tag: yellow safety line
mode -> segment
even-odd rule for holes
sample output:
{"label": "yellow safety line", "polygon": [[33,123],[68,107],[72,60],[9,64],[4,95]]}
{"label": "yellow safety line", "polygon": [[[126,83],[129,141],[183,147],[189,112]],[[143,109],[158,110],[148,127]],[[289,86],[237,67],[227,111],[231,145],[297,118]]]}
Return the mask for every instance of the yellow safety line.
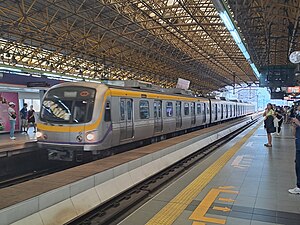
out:
{"label": "yellow safety line", "polygon": [[238,142],[233,146],[216,161],[201,174],[175,197],[162,209],[151,219],[145,225],[155,225],[159,224],[164,225],[171,225],[181,214],[185,209],[199,194],[202,190],[224,166],[234,155],[242,146],[254,133],[261,125],[261,122]]}

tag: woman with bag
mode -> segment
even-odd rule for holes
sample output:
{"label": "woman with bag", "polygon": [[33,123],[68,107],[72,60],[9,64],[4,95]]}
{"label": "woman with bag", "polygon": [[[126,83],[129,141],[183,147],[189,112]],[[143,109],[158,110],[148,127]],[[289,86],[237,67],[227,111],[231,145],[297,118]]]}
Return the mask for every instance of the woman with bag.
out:
{"label": "woman with bag", "polygon": [[14,136],[15,129],[16,119],[16,113],[14,109],[15,107],[15,103],[13,102],[9,102],[8,114],[10,123],[10,138],[11,140],[15,140],[16,138]]}
{"label": "woman with bag", "polygon": [[274,121],[274,117],[275,113],[273,109],[273,107],[271,103],[268,103],[264,113],[263,114],[264,118],[265,116],[264,122],[264,126],[267,132],[268,142],[269,143],[265,144],[263,145],[267,147],[272,147],[272,138],[271,133],[273,133],[275,132]]}

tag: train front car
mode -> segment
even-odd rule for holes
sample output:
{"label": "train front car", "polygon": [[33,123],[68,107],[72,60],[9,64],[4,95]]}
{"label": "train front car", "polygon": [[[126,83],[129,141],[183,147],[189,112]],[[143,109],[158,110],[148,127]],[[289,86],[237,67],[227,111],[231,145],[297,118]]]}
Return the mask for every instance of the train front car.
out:
{"label": "train front car", "polygon": [[77,161],[82,161],[86,151],[90,152],[107,148],[107,143],[111,129],[111,122],[104,122],[105,118],[111,115],[105,111],[110,110],[109,102],[107,99],[108,87],[102,84],[86,83],[69,83],[56,85],[47,91],[42,102],[39,121],[37,126],[38,128],[37,136],[39,146],[48,149],[48,157],[50,160]]}

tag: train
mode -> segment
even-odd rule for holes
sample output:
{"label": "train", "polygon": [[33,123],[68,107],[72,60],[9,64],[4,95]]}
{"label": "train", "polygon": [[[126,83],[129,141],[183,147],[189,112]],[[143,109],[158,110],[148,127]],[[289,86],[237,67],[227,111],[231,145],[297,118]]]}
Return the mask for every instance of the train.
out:
{"label": "train", "polygon": [[175,88],[166,89],[158,87],[149,83],[131,80],[114,83],[69,82],[52,86],[44,95],[37,125],[37,138],[39,147],[47,149],[49,160],[74,161],[80,161],[88,153],[93,156],[108,152],[114,148],[134,143],[140,143],[146,140],[161,138],[180,132],[184,133],[190,130],[251,114],[255,111],[254,105],[247,103],[204,98],[195,96],[188,91]]}

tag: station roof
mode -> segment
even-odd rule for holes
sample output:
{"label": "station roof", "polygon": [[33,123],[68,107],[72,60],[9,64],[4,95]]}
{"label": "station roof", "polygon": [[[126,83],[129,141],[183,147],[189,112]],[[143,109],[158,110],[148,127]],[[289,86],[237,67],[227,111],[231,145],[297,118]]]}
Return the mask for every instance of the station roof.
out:
{"label": "station roof", "polygon": [[[258,81],[255,74],[221,19],[217,10],[214,5],[212,0],[194,0],[190,1],[174,0],[160,0],[152,1],[136,0],[132,1],[116,0],[20,0],[14,1],[2,0],[0,4],[0,47],[1,63],[16,65],[67,74],[75,74],[79,76],[97,79],[135,79],[147,81],[167,87],[174,87],[179,77],[190,80],[192,89],[205,93],[234,83],[245,84]],[[298,26],[295,19],[299,12],[299,5],[296,11],[288,4],[300,4],[296,1],[260,1],[256,0],[242,1],[221,1],[226,5],[240,32],[251,55],[252,60],[260,66],[266,65],[266,59],[276,63],[286,63],[287,48],[294,48],[299,37],[295,34],[291,40],[285,39],[274,51],[273,44],[276,40],[270,39],[268,32],[275,32],[273,37],[288,35]],[[269,7],[284,7],[277,13],[284,13],[283,17],[274,14]],[[278,2],[278,6],[273,6],[271,2]],[[281,20],[286,21],[278,24]],[[267,59],[269,54],[271,58]]]}
{"label": "station roof", "polygon": [[245,1],[227,0],[227,3],[233,13],[236,22],[242,33],[249,48],[250,53],[253,59],[256,63],[258,67],[277,66],[290,64],[289,59],[289,55],[296,50],[300,51],[300,35],[299,31],[300,9],[300,0],[249,0]]}

